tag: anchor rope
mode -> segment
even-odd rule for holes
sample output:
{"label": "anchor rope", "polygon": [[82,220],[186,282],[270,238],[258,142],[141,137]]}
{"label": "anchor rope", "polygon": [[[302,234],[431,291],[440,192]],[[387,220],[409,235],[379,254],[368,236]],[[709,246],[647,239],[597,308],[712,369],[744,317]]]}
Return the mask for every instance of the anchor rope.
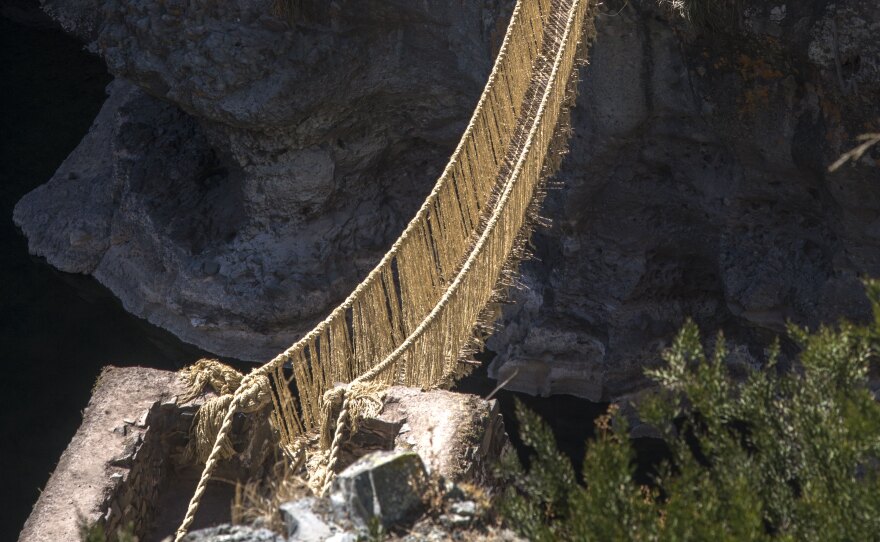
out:
{"label": "anchor rope", "polygon": [[[593,37],[594,0],[518,0],[491,73],[468,126],[441,177],[413,219],[375,268],[329,316],[293,345],[240,379],[240,384],[230,393],[235,378],[219,378],[223,408],[213,408],[199,440],[214,442],[207,454],[204,447],[198,455],[205,460],[203,472],[174,541],[181,540],[191,525],[216,463],[229,454],[227,437],[236,411],[255,412],[271,404],[272,421],[278,432],[281,449],[292,455],[301,450],[304,435],[320,432],[320,443],[325,455],[315,476],[319,493],[330,488],[347,428],[365,411],[379,411],[381,390],[395,384],[428,388],[450,383],[464,371],[460,362],[480,344],[475,328],[485,327],[487,306],[499,297],[499,287],[509,283],[515,263],[521,259],[544,178],[559,163],[555,152],[561,124],[574,97],[577,64],[585,57],[586,40]],[[206,364],[187,373],[192,387],[215,383],[199,372],[212,370]],[[290,376],[284,374],[287,363],[292,369]]]}

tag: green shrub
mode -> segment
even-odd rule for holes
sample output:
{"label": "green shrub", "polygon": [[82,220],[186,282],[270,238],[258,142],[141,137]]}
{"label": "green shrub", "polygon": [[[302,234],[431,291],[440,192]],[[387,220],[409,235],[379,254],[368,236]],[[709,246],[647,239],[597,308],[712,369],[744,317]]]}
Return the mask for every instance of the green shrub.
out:
{"label": "green shrub", "polygon": [[526,470],[511,453],[503,459],[500,470],[508,485],[498,504],[503,519],[531,540],[572,540],[595,541],[714,540],[859,541],[880,540],[880,406],[867,387],[869,369],[876,364],[880,341],[880,282],[866,282],[875,320],[865,327],[847,323],[810,332],[790,325],[789,334],[801,349],[795,369],[784,371],[778,367],[779,345],[772,347],[764,368],[737,382],[728,376],[725,365],[726,350],[720,334],[713,355],[705,355],[695,323],[688,322],[664,355],[665,365],[648,373],[658,383],[658,390],[638,407],[641,419],[659,430],[670,450],[670,458],[661,463],[650,487],[639,486],[634,480],[634,456],[624,419],[613,410],[597,421],[597,438],[588,445],[583,468],[584,485],[577,484],[571,462],[558,451],[547,425],[520,404],[516,405],[523,441],[535,452]]}

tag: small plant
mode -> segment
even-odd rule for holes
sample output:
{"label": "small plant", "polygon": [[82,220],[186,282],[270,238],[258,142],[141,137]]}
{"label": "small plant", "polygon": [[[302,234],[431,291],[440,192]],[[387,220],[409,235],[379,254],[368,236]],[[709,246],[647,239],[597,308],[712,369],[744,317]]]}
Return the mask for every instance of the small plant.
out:
{"label": "small plant", "polygon": [[819,541],[878,540],[880,519],[880,406],[868,387],[869,370],[876,365],[880,348],[880,281],[865,283],[875,320],[864,327],[845,322],[836,327],[823,327],[812,333],[791,325],[788,333],[801,348],[797,369],[784,371],[778,367],[779,345],[771,348],[764,369],[752,372],[744,382],[733,381],[726,372],[724,339],[720,335],[713,356],[705,355],[696,325],[689,321],[664,356],[665,365],[648,373],[659,385],[659,390],[639,407],[640,417],[660,431],[670,450],[670,459],[661,464],[649,488],[634,482],[634,455],[624,419],[613,410],[597,421],[597,439],[589,444],[583,466],[584,485],[577,484],[570,461],[557,450],[550,429],[535,415],[517,404],[523,441],[534,450],[529,469],[523,468],[513,454],[503,459],[502,470],[509,484],[498,506],[507,523],[531,540],[638,541],[687,540],[752,540]]}
{"label": "small plant", "polygon": [[80,542],[106,542],[109,540],[115,540],[118,542],[138,542],[138,537],[133,534],[134,527],[131,521],[124,526],[117,529],[115,538],[110,538],[106,533],[103,524],[97,522],[90,524],[84,517],[80,516],[78,520],[78,529]]}
{"label": "small plant", "polygon": [[381,522],[377,517],[373,517],[368,521],[367,528],[367,542],[383,542],[386,538],[386,532]]}

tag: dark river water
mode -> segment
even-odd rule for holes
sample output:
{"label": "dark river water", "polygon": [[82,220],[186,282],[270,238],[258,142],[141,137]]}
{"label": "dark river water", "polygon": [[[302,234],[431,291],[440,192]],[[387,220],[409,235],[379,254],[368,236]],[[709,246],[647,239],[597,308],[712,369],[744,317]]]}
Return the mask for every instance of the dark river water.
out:
{"label": "dark river water", "polygon": [[[205,354],[124,311],[117,300],[92,278],[58,272],[41,260],[28,255],[26,241],[11,221],[14,204],[25,194],[46,181],[87,131],[105,98],[104,87],[111,81],[101,61],[83,50],[81,43],[61,32],[35,9],[35,0],[2,0],[0,15],[0,157],[0,361],[0,466],[3,478],[0,488],[0,541],[15,539],[60,455],[77,428],[99,370],[103,365],[140,365],[174,370]],[[592,433],[592,421],[608,407],[572,397],[534,398],[502,391],[498,396],[509,430],[514,430],[513,397],[518,396],[549,420],[561,447],[578,464],[583,456],[585,441]],[[457,385],[460,391],[487,395],[495,385],[483,368]],[[658,443],[645,440],[637,443],[642,473],[658,456]],[[514,443],[521,453],[525,451],[514,436]]]}

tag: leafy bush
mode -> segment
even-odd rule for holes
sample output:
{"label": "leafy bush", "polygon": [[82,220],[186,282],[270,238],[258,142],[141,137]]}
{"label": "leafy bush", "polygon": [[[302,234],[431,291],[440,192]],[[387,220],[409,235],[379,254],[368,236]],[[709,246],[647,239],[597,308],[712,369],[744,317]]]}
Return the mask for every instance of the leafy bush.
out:
{"label": "leafy bush", "polygon": [[520,404],[516,406],[523,440],[535,452],[526,470],[511,453],[503,459],[500,471],[509,484],[499,503],[502,518],[531,540],[640,540],[710,540],[863,541],[880,539],[880,405],[868,388],[869,368],[876,364],[880,341],[880,281],[866,283],[875,318],[869,325],[860,326],[845,322],[835,328],[823,327],[813,333],[791,325],[788,333],[801,348],[796,369],[784,371],[778,367],[779,343],[772,348],[764,367],[735,382],[726,374],[724,341],[720,334],[713,356],[705,355],[696,325],[689,321],[664,355],[665,365],[648,373],[660,388],[639,407],[639,417],[659,430],[670,450],[670,458],[661,462],[650,488],[634,482],[634,455],[624,418],[613,410],[597,421],[598,437],[588,445],[583,468],[584,485],[578,484],[570,461],[558,451],[548,426]]}

